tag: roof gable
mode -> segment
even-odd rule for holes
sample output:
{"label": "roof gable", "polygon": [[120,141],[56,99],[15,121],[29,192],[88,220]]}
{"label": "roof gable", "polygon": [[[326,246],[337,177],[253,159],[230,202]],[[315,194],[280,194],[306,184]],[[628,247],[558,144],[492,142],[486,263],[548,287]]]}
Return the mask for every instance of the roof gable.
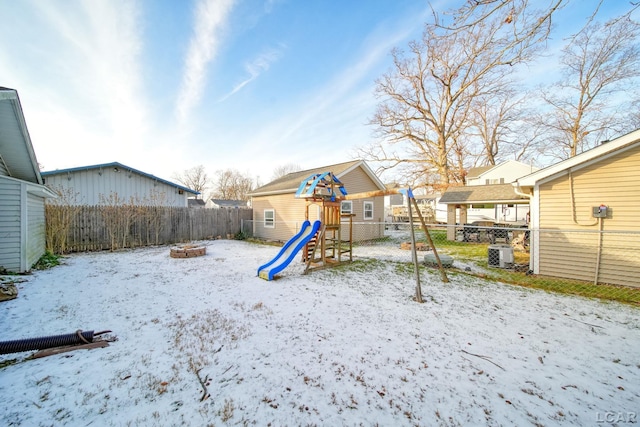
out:
{"label": "roof gable", "polygon": [[[492,179],[503,178],[506,183],[537,170],[540,169],[529,164],[528,164],[514,160],[509,160],[499,164],[485,167],[471,169],[467,176],[467,181],[487,179]],[[472,175],[472,170],[475,173]]]}
{"label": "roof gable", "polygon": [[512,185],[522,187],[532,187],[541,182],[550,180],[562,175],[566,174],[571,170],[578,170],[633,148],[640,144],[640,129],[634,131],[613,140],[600,145],[573,157],[562,161],[516,180]]}
{"label": "roof gable", "polygon": [[467,179],[475,179],[479,177],[485,172],[492,169],[495,165],[489,165],[487,166],[473,167],[468,170],[467,175]]}
{"label": "roof gable", "polygon": [[307,170],[294,172],[288,174],[256,189],[249,193],[250,196],[261,196],[274,194],[295,193],[303,180],[314,174],[326,172],[331,172],[339,179],[357,168],[362,168],[363,170],[380,190],[384,190],[386,187],[364,161],[360,160],[357,160],[338,164],[325,166]]}
{"label": "roof gable", "polygon": [[0,161],[6,169],[10,177],[38,184],[42,184],[42,178],[40,174],[39,167],[26,124],[18,94],[16,90],[0,87]]}

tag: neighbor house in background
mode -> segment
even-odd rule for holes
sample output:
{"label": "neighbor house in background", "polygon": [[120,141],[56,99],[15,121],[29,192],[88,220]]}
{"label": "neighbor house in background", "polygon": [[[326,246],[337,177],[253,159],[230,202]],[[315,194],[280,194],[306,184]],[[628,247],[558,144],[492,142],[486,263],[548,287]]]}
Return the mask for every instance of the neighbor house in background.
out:
{"label": "neighbor house in background", "polygon": [[206,206],[204,200],[195,198],[189,198],[188,201],[188,207],[193,208],[197,208],[195,209],[201,208],[205,208]]}
{"label": "neighbor house in background", "polygon": [[508,184],[523,176],[528,175],[540,169],[529,164],[513,160],[509,160],[499,164],[479,167],[470,168],[466,177],[466,186],[501,184]]}
{"label": "neighbor house in background", "polygon": [[12,272],[24,272],[29,270],[45,252],[45,199],[56,195],[44,186],[26,124],[18,94],[12,89],[0,87],[0,270],[5,269]]}
{"label": "neighbor house in background", "polygon": [[[449,187],[438,201],[440,205],[437,209],[436,216],[439,222],[445,222],[452,225],[456,223],[461,224],[474,222],[491,223],[507,223],[513,225],[524,225],[529,211],[529,201],[527,197],[517,194],[511,184],[518,178],[539,170],[539,168],[517,161],[510,160],[497,165],[470,168],[467,175],[465,186]],[[448,238],[453,239],[455,235],[455,231],[451,226]]]}
{"label": "neighbor house in background", "polygon": [[73,205],[117,205],[132,204],[144,206],[161,206],[188,207],[188,197],[200,194],[196,191],[143,172],[117,162],[102,164],[42,172],[45,184],[51,189],[61,194],[62,203]]}
{"label": "neighbor house in background", "polygon": [[206,208],[221,209],[231,209],[248,208],[248,204],[247,201],[239,200],[210,199],[206,203]]}
{"label": "neighbor house in background", "polygon": [[[307,205],[305,199],[294,197],[302,181],[317,173],[330,172],[341,181],[348,194],[385,190],[385,186],[364,161],[357,160],[288,174],[252,191],[250,195],[254,215],[253,232],[255,237],[278,241],[286,241],[297,232],[304,221]],[[341,214],[352,215],[352,221],[359,224],[354,226],[354,240],[366,240],[384,237],[384,195],[341,202]],[[309,212],[309,220],[320,219],[320,206],[312,205]]]}
{"label": "neighbor house in background", "polygon": [[640,129],[619,138],[602,144],[583,153],[518,179],[513,184],[519,193],[529,194],[531,198],[531,249],[530,268],[536,274],[558,277],[578,279],[594,282],[640,287],[640,223],[637,218],[640,208]]}

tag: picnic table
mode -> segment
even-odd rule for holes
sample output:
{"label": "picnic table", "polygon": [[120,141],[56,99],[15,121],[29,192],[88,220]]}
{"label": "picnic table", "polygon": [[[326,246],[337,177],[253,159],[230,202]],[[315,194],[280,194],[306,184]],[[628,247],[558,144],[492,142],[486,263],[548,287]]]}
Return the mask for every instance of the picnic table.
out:
{"label": "picnic table", "polygon": [[510,230],[504,225],[499,224],[495,224],[489,231],[491,243],[495,244],[497,239],[503,239],[505,243],[509,244],[510,238],[509,234]]}
{"label": "picnic table", "polygon": [[487,241],[493,244],[495,244],[497,240],[501,239],[508,244],[511,238],[510,234],[510,230],[507,225],[499,224],[489,221],[477,221],[468,224],[464,224],[462,232],[464,242],[476,241],[477,242]]}
{"label": "picnic table", "polygon": [[490,221],[474,221],[473,223],[465,224],[464,223],[462,233],[464,242],[469,242],[473,239],[477,242],[486,241],[491,239],[491,234],[490,230],[494,223]]}

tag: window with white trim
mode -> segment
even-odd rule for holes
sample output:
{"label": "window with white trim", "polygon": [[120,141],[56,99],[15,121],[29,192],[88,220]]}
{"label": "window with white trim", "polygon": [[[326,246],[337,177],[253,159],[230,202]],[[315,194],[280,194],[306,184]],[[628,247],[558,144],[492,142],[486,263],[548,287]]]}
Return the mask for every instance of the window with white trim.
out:
{"label": "window with white trim", "polygon": [[275,210],[273,209],[265,209],[264,212],[264,227],[267,228],[275,228]]}
{"label": "window with white trim", "polygon": [[363,211],[363,219],[366,220],[372,220],[374,216],[373,209],[374,205],[373,202],[367,201],[365,201],[363,205],[364,210]]}
{"label": "window with white trim", "polygon": [[352,214],[353,212],[352,205],[352,201],[341,201],[341,205],[340,210],[341,208],[341,214]]}

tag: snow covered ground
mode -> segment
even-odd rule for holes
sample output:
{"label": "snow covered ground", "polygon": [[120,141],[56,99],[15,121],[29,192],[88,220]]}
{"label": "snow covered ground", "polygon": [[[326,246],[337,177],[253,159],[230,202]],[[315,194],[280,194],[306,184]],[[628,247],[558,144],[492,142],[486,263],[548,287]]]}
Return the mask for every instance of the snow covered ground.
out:
{"label": "snow covered ground", "polygon": [[[71,255],[58,268],[35,272],[19,285],[19,298],[0,304],[0,341],[70,333],[79,329],[96,331],[110,329],[117,340],[105,348],[75,351],[39,359],[23,360],[32,353],[18,353],[0,356],[0,362],[19,359],[0,370],[0,425],[44,426],[73,425],[111,426],[304,425],[334,426],[567,425],[606,425],[640,421],[640,311],[636,308],[487,282],[461,274],[450,273],[450,283],[442,283],[436,270],[422,271],[424,304],[414,303],[415,284],[411,268],[388,260],[365,261],[302,275],[303,265],[297,261],[271,283],[256,277],[256,267],[270,260],[280,248],[237,241],[206,241],[207,256],[183,259],[169,258],[169,247]],[[356,248],[355,256],[362,261],[371,248]]]}

